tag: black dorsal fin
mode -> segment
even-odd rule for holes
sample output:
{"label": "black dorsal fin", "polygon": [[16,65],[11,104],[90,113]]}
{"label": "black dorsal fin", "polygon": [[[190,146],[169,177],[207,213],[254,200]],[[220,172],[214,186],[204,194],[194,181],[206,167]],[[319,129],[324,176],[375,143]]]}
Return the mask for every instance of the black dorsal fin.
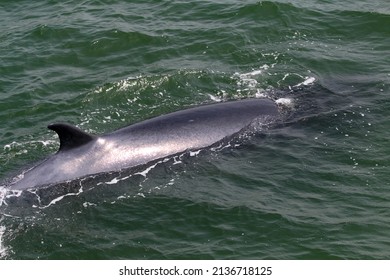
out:
{"label": "black dorsal fin", "polygon": [[60,146],[59,151],[67,150],[81,146],[95,139],[96,137],[83,131],[80,129],[72,125],[63,123],[55,123],[49,125],[48,128],[54,131],[58,134],[60,142]]}

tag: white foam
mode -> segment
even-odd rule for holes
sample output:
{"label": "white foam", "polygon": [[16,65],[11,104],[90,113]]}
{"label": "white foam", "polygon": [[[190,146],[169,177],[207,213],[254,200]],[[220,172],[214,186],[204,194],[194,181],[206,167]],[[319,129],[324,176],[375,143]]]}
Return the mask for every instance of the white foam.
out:
{"label": "white foam", "polygon": [[270,65],[265,64],[260,66],[256,69],[252,69],[252,71],[243,73],[235,72],[231,78],[235,80],[238,88],[236,90],[237,94],[236,98],[242,98],[244,94],[244,96],[253,96],[253,95],[257,98],[262,98],[268,96],[267,91],[261,88],[262,84],[262,78],[266,75],[269,70],[275,66],[274,64],[270,66]]}
{"label": "white foam", "polygon": [[313,77],[305,77],[305,80],[303,82],[296,85],[294,86],[297,87],[302,86],[306,86],[310,85],[314,83],[316,79]]}
{"label": "white foam", "polygon": [[258,75],[262,74],[263,71],[259,69],[260,70],[253,70],[253,71],[241,74],[239,76],[244,78],[245,77],[255,76]]}
{"label": "white foam", "polygon": [[97,183],[97,185],[107,184],[108,185],[113,185],[118,183],[118,182],[126,180],[130,178],[135,175],[140,175],[146,178],[147,174],[159,164],[168,160],[170,159],[166,159],[159,161],[153,165],[152,165],[148,167],[144,170],[127,176],[121,177],[116,177],[110,180],[111,181],[101,182]]}
{"label": "white foam", "polygon": [[115,178],[117,177],[114,178],[110,181],[104,183],[110,185],[118,183],[118,182],[122,180],[119,178]]}
{"label": "white foam", "polygon": [[190,151],[190,153],[189,153],[191,157],[196,156],[202,151],[200,150],[196,150],[198,151]]}
{"label": "white foam", "polygon": [[144,177],[146,177],[149,172],[153,169],[159,164],[163,162],[164,161],[158,161],[158,162],[151,166],[150,166],[143,171],[135,173],[135,175],[140,175]]}
{"label": "white foam", "polygon": [[81,185],[80,188],[78,192],[76,193],[68,193],[59,197],[56,198],[51,201],[50,202],[49,204],[45,206],[39,207],[40,209],[44,209],[48,207],[50,207],[50,206],[55,204],[63,199],[68,196],[77,196],[81,194],[82,192],[83,194],[83,189]]}
{"label": "white foam", "polygon": [[12,149],[12,147],[16,146],[17,144],[17,142],[13,141],[14,142],[4,145],[4,148],[2,148],[6,151],[8,151]]}
{"label": "white foam", "polygon": [[97,204],[89,202],[84,202],[83,205],[84,208],[86,208],[90,206],[97,206]]}
{"label": "white foam", "polygon": [[292,99],[290,98],[280,98],[276,100],[275,99],[275,103],[277,103],[279,105],[286,106],[284,107],[292,108],[294,107],[294,103]]}
{"label": "white foam", "polygon": [[209,94],[207,95],[211,98],[210,99],[216,102],[221,102],[222,101],[221,98],[218,97],[211,94]]}
{"label": "white foam", "polygon": [[0,186],[0,206],[3,206],[1,205],[6,204],[4,200],[6,196],[7,190],[4,186]]}
{"label": "white foam", "polygon": [[[4,246],[3,241],[3,237],[6,230],[5,226],[1,225],[0,226],[0,257],[1,259],[5,257],[6,256],[7,248]],[[0,223],[1,221],[3,219],[0,219]]]}
{"label": "white foam", "polygon": [[182,163],[182,161],[180,157],[181,156],[177,156],[173,157],[173,162],[174,160],[173,165],[180,164]]}
{"label": "white foam", "polygon": [[[0,186],[0,206],[4,205],[8,205],[6,201],[7,198],[15,197],[19,197],[22,193],[24,191],[20,190],[11,190],[4,186]],[[3,213],[2,215],[4,215]]]}
{"label": "white foam", "polygon": [[241,74],[235,73],[238,74],[240,78],[246,78],[256,76],[263,74],[263,71],[267,70],[271,67],[269,65],[265,64],[264,65],[259,67],[259,69],[253,70],[253,71]]}
{"label": "white foam", "polygon": [[96,184],[99,185],[106,184],[108,185],[112,185],[116,184],[121,181],[125,180],[133,176],[131,175],[123,177],[116,177],[111,180],[112,181],[100,182]]}
{"label": "white foam", "polygon": [[[56,140],[35,140],[37,141],[32,141],[18,142],[14,141],[8,144],[4,145],[3,149],[7,152],[19,147],[24,147],[28,145],[35,144],[41,144],[46,147],[46,146],[54,144],[58,144]],[[16,154],[21,154],[29,152],[25,149],[24,149],[20,151]]]}

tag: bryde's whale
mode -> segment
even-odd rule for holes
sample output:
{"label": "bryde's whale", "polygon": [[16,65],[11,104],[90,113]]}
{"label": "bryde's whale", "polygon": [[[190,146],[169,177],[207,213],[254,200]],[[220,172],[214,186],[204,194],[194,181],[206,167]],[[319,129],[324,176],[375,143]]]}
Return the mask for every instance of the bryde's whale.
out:
{"label": "bryde's whale", "polygon": [[279,113],[276,103],[269,99],[244,99],[200,106],[155,117],[120,129],[110,133],[98,136],[89,134],[72,125],[61,123],[52,124],[47,127],[56,132],[60,141],[60,146],[58,152],[52,155],[20,176],[10,184],[10,189],[21,190],[69,181],[89,175],[139,166],[161,158],[187,151],[196,150],[210,146],[236,134],[250,125],[255,121],[264,122],[278,117]]}

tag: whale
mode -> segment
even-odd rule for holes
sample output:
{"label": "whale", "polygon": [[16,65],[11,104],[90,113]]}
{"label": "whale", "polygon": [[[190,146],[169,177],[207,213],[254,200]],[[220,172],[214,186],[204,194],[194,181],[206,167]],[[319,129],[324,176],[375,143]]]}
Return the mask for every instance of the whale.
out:
{"label": "whale", "polygon": [[35,189],[41,187],[79,179],[90,175],[120,170],[144,165],[156,160],[191,151],[195,151],[212,146],[232,138],[256,122],[262,124],[270,123],[278,118],[280,114],[278,106],[273,100],[265,98],[250,98],[238,100],[213,103],[189,108],[165,114],[138,122],[106,134],[94,135],[86,132],[70,124],[64,123],[55,123],[48,125],[49,129],[57,133],[60,145],[58,151],[16,177],[9,185],[10,189],[17,190]]}

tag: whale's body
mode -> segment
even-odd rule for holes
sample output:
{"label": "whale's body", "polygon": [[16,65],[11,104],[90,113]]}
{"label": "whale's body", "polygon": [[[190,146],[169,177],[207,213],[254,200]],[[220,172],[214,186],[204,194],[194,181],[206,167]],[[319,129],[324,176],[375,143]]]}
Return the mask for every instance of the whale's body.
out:
{"label": "whale's body", "polygon": [[246,99],[237,101],[232,101],[200,106],[171,113],[143,121],[120,129],[110,133],[98,136],[88,134],[73,126],[66,124],[52,124],[47,127],[57,132],[60,140],[60,148],[58,152],[24,173],[21,177],[10,185],[11,189],[21,190],[68,181],[89,175],[104,172],[114,171],[137,166],[145,164],[154,160],[187,151],[195,150],[210,146],[239,132],[256,120],[260,121],[278,117],[279,112],[277,106],[271,99]]}

